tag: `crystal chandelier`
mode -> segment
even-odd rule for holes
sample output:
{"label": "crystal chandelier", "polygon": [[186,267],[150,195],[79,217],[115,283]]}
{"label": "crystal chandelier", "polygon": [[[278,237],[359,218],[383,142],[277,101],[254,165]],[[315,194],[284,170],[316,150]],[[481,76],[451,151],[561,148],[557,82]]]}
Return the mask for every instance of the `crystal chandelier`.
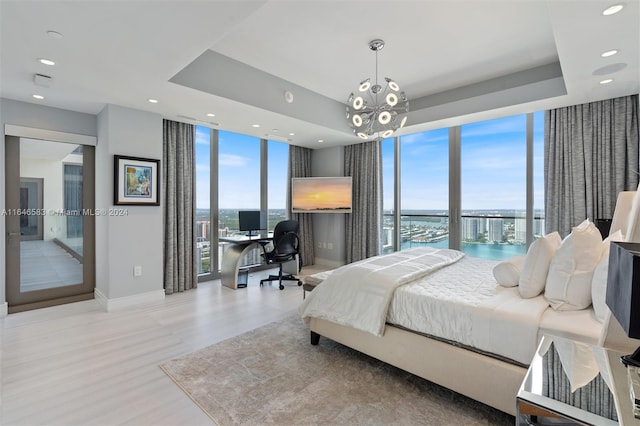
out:
{"label": "crystal chandelier", "polygon": [[378,140],[389,137],[398,129],[405,125],[409,108],[409,104],[405,92],[400,90],[399,85],[392,79],[385,77],[386,86],[384,88],[378,84],[378,53],[385,45],[383,40],[376,39],[369,42],[369,48],[376,52],[376,69],[375,84],[372,84],[370,78],[361,82],[357,90],[351,93],[347,101],[346,116],[356,135],[365,140],[374,138]]}

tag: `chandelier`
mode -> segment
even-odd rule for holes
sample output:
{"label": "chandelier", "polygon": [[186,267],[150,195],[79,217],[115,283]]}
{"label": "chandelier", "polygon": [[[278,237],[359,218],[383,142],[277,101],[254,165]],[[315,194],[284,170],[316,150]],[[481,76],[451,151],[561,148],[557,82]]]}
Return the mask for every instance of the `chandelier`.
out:
{"label": "chandelier", "polygon": [[384,40],[376,39],[369,42],[369,48],[376,52],[376,67],[375,84],[368,78],[360,83],[357,91],[351,93],[347,101],[346,116],[356,135],[361,138],[367,140],[373,137],[378,140],[389,137],[398,129],[405,125],[409,108],[409,104],[405,92],[400,90],[399,85],[392,79],[385,77],[386,86],[384,88],[378,84],[378,53],[385,45]]}

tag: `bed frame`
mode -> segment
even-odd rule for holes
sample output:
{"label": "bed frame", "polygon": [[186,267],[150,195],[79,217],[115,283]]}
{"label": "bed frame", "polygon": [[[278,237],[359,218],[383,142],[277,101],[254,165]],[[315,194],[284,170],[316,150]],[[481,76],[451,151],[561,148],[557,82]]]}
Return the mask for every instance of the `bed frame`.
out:
{"label": "bed frame", "polygon": [[425,379],[512,415],[516,414],[516,395],[528,369],[498,359],[400,328],[387,324],[383,337],[378,337],[372,334],[325,320],[310,317],[311,345],[318,345],[320,336],[328,338]]}
{"label": "bed frame", "polygon": [[[317,345],[321,335],[418,376],[502,411],[514,415],[516,414],[516,396],[527,371],[527,368],[439,340],[387,324],[383,337],[377,337],[372,334],[311,316],[309,325],[311,332],[311,345]],[[629,217],[632,204],[636,191],[623,191],[618,195],[610,232],[612,233],[619,229],[626,235],[628,221],[640,219]],[[640,341],[630,339],[611,327],[616,327],[617,321],[606,321],[600,343],[604,342],[605,347],[621,348],[637,347]]]}

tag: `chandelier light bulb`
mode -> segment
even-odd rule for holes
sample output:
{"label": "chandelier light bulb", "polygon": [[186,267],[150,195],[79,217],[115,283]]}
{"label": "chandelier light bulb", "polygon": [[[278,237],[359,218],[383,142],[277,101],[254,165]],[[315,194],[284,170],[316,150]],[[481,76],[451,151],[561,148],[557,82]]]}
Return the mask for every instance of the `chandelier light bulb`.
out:
{"label": "chandelier light bulb", "polygon": [[406,124],[409,110],[409,103],[405,93],[393,79],[385,77],[382,85],[378,83],[378,70],[377,57],[378,53],[385,45],[383,40],[376,39],[369,42],[369,48],[376,53],[376,60],[375,79],[369,78],[363,80],[358,84],[357,97],[352,91],[348,98],[346,110],[346,117],[355,134],[363,140],[380,140],[391,136],[397,130]]}

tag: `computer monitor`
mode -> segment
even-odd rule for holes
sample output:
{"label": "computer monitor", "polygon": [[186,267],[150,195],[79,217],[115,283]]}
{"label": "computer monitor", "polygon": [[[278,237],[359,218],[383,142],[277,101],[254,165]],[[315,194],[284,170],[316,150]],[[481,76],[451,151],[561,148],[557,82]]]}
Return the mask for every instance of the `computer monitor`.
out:
{"label": "computer monitor", "polygon": [[251,237],[253,231],[259,231],[267,229],[266,222],[266,216],[260,211],[247,210],[247,211],[238,211],[239,223],[239,231],[244,232],[248,232],[248,236]]}

